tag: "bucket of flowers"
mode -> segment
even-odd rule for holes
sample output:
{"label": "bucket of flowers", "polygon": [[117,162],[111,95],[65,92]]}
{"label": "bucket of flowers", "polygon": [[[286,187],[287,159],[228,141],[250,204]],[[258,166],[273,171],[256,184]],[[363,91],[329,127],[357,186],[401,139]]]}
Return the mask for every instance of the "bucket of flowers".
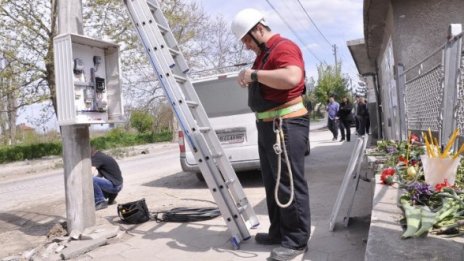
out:
{"label": "bucket of flowers", "polygon": [[433,138],[429,129],[428,136],[422,134],[423,142],[415,135],[408,134],[408,142],[389,143],[385,147],[377,150],[387,150],[388,159],[380,173],[380,180],[382,184],[389,185],[398,184],[399,190],[399,207],[404,211],[404,217],[400,223],[406,228],[401,237],[403,239],[423,236],[430,233],[449,237],[453,236],[464,235],[464,168],[460,154],[464,152],[464,145],[454,153],[451,148],[459,134],[458,129],[453,133],[446,146],[442,150],[438,145],[437,140]]}
{"label": "bucket of flowers", "polygon": [[457,152],[452,152],[451,148],[459,134],[458,130],[454,131],[445,148],[440,149],[436,140],[434,140],[429,130],[428,137],[423,133],[426,154],[420,156],[420,162],[413,179],[409,174],[403,172],[398,174],[398,180],[402,191],[399,200],[400,206],[404,212],[403,224],[407,227],[401,237],[402,238],[420,237],[430,232],[436,234],[447,234],[447,236],[454,236],[463,234],[464,230],[464,194],[462,190],[462,173],[460,153],[464,152],[464,144]]}

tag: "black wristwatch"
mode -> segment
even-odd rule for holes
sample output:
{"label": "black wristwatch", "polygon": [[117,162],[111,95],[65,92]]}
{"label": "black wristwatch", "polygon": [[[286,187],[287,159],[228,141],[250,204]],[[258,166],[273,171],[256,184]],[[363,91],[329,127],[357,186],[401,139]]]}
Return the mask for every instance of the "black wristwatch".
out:
{"label": "black wristwatch", "polygon": [[258,82],[258,79],[257,70],[254,70],[251,74],[251,80],[254,82]]}

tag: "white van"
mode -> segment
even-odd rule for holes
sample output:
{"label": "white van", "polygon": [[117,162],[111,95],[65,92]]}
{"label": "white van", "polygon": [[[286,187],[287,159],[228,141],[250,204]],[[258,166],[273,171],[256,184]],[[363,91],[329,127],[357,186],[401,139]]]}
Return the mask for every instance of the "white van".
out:
{"label": "white van", "polygon": [[[247,89],[239,86],[237,82],[238,72],[233,73],[223,74],[194,81],[193,85],[208,116],[211,124],[217,135],[225,152],[235,171],[256,170],[260,168],[258,151],[257,138],[256,119],[255,115],[249,108],[247,104],[248,100]],[[179,130],[180,161],[183,171],[193,172],[197,173],[197,178],[202,179],[201,172],[194,157],[188,142],[185,142],[183,132]]]}

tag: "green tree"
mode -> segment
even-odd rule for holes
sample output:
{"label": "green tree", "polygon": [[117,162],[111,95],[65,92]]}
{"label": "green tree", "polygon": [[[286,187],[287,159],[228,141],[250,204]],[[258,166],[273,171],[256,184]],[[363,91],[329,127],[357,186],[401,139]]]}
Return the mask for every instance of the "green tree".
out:
{"label": "green tree", "polygon": [[154,122],[154,120],[153,116],[149,113],[145,111],[139,110],[135,110],[137,111],[132,111],[130,118],[130,122],[132,127],[136,129],[139,133],[145,133],[152,130]]}
{"label": "green tree", "polygon": [[346,96],[348,92],[347,83],[343,78],[340,73],[341,69],[339,64],[336,68],[332,66],[325,66],[322,64],[318,66],[318,82],[314,92],[315,97],[317,101],[323,103],[321,104],[326,104],[330,95],[335,95],[337,101],[339,101],[342,97]]}

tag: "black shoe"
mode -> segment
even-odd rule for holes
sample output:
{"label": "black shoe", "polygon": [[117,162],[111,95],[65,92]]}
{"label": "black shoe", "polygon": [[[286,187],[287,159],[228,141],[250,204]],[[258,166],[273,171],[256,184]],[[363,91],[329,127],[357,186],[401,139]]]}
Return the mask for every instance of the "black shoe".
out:
{"label": "black shoe", "polygon": [[96,210],[99,210],[104,209],[108,207],[108,203],[106,201],[102,201],[98,203],[97,203],[95,207]]}
{"label": "black shoe", "polygon": [[334,137],[332,140],[332,141],[336,141],[338,139]]}
{"label": "black shoe", "polygon": [[259,244],[264,245],[277,245],[281,243],[281,241],[280,239],[270,238],[268,233],[257,233],[255,237],[255,241]]}
{"label": "black shoe", "polygon": [[111,205],[116,203],[115,200],[115,199],[118,195],[118,193],[114,194],[110,193],[108,193],[108,205]]}
{"label": "black shoe", "polygon": [[339,141],[342,142],[346,140],[343,138]]}
{"label": "black shoe", "polygon": [[271,253],[271,259],[274,260],[284,261],[285,260],[291,260],[297,256],[302,254],[306,252],[307,250],[307,248],[306,247],[300,250],[293,249],[282,247],[278,247],[274,249],[273,249]]}

